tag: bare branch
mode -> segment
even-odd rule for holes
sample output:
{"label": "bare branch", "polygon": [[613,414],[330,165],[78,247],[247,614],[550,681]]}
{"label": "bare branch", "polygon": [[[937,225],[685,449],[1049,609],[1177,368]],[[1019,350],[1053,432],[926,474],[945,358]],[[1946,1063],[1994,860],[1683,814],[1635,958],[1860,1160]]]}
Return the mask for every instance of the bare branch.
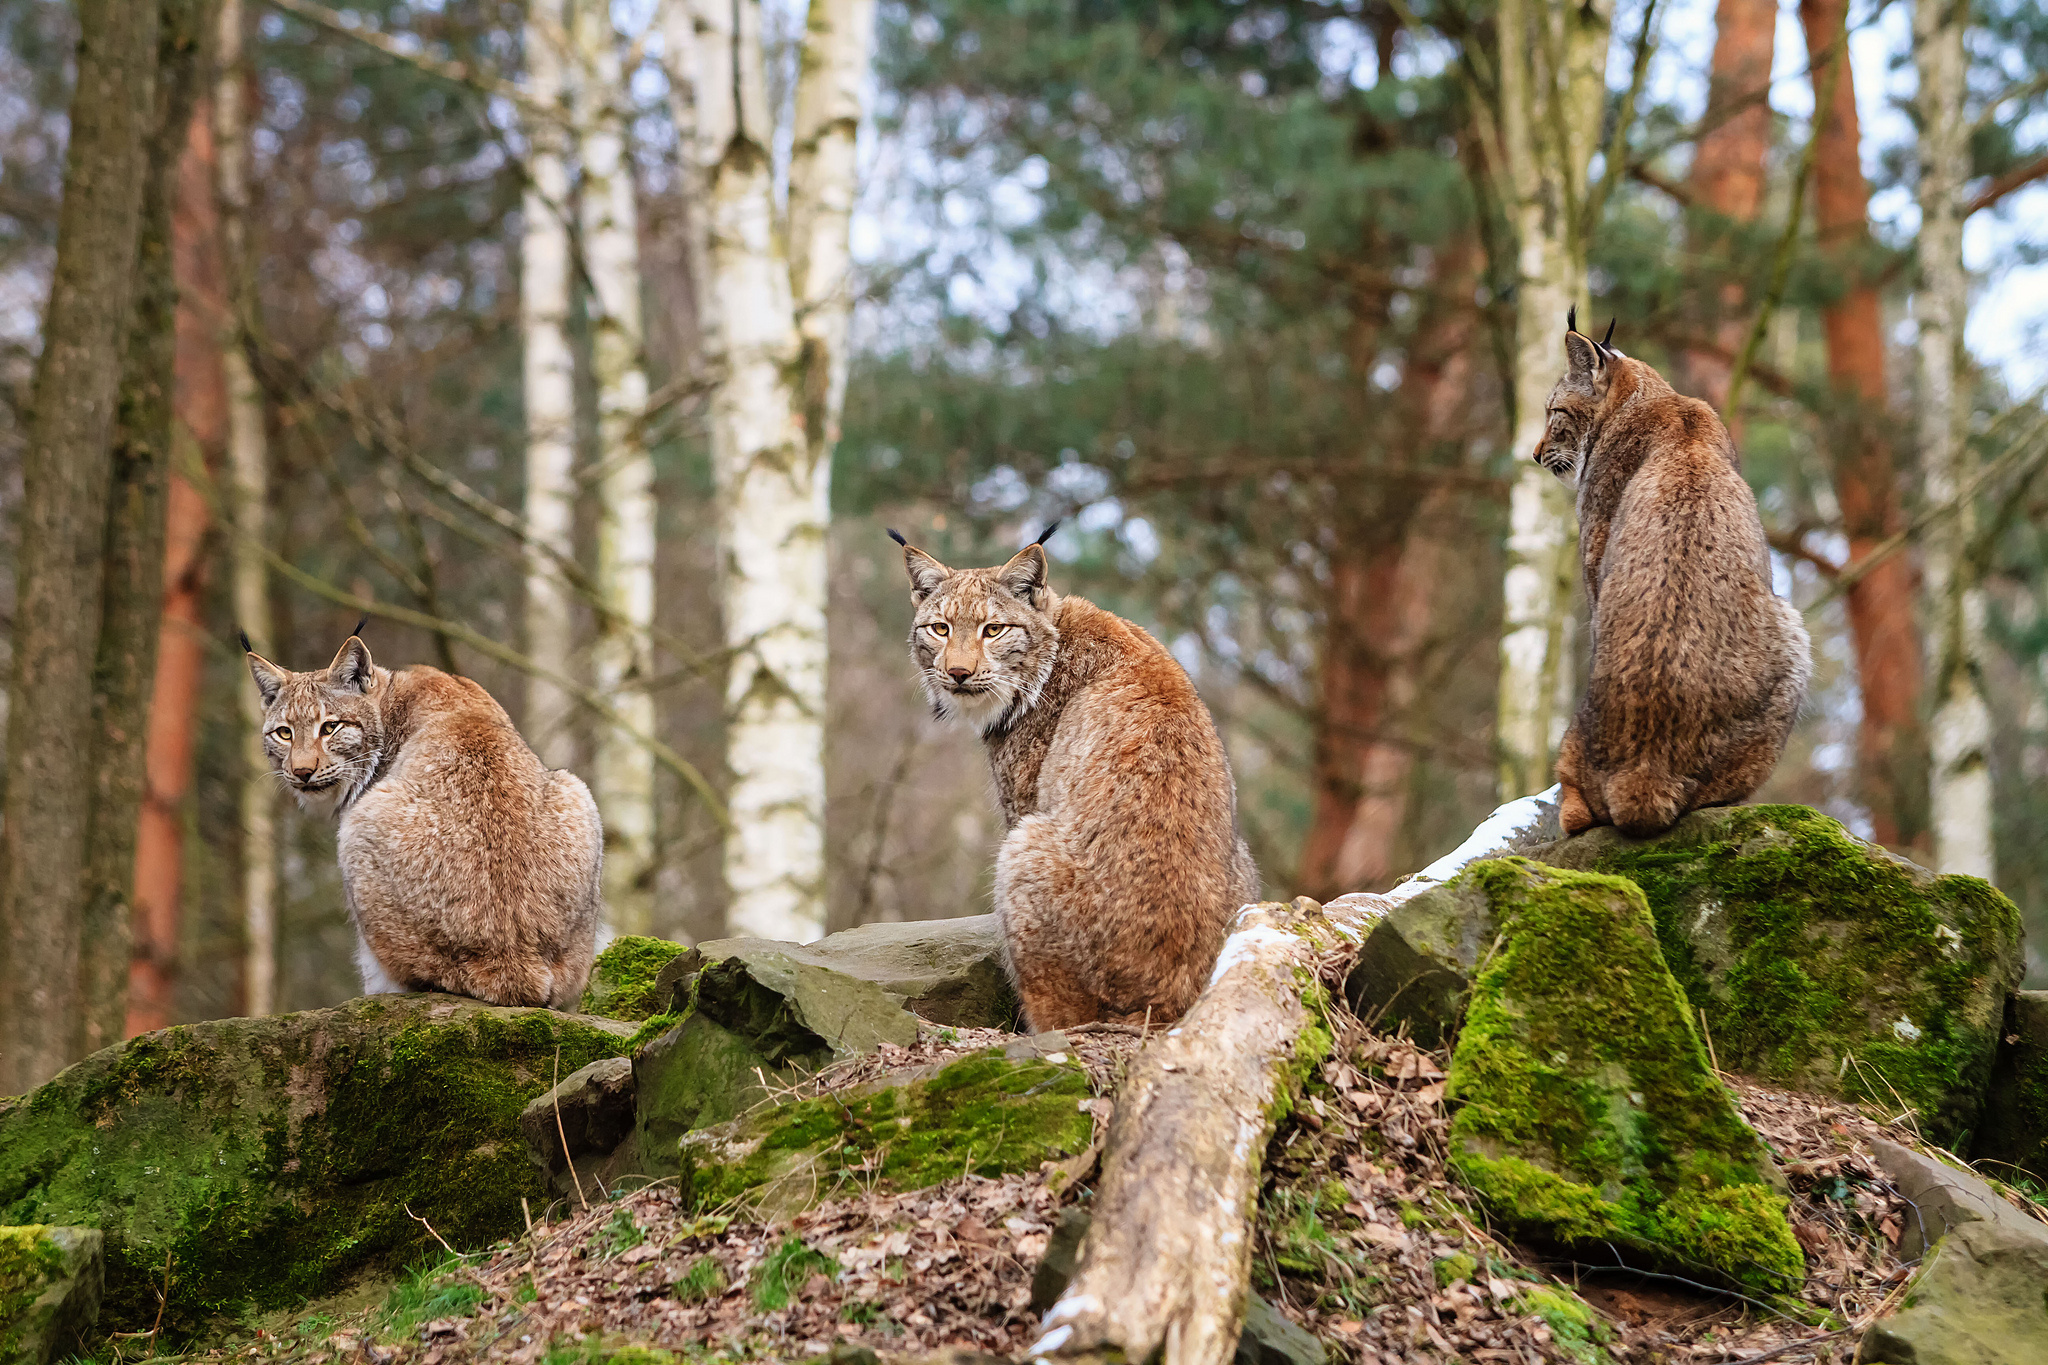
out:
{"label": "bare branch", "polygon": [[338,12],[309,0],[265,0],[275,8],[323,30],[354,41],[385,56],[426,73],[484,94],[510,100],[526,115],[561,122],[562,112],[536,103],[514,83],[463,62],[436,58],[424,52],[409,50],[388,34],[349,24]]}
{"label": "bare branch", "polygon": [[1994,206],[2010,194],[2036,181],[2048,176],[2048,154],[2010,169],[1994,179],[1966,205],[1965,217]]}

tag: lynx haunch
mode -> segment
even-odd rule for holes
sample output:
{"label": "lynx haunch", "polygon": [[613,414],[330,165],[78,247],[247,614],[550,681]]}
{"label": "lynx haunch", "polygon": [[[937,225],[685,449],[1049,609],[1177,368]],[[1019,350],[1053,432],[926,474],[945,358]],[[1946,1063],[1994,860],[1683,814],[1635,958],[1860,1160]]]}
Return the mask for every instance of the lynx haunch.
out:
{"label": "lynx haunch", "polygon": [[1046,585],[1047,563],[1041,544],[1032,544],[1000,568],[954,570],[904,544],[915,614],[909,643],[935,714],[972,724],[984,740],[1007,833],[997,855],[995,905],[1010,970],[1032,1029],[1045,1030],[1099,1021],[1172,1021],[1186,1012],[1207,981],[1233,911],[1257,895],[1256,869],[1236,830],[1235,787],[1213,722],[1181,665],[1146,631],[1078,597],[1057,595]]}
{"label": "lynx haunch", "polygon": [[1587,693],[1559,748],[1560,816],[1567,835],[1607,823],[1634,837],[1661,832],[1691,809],[1742,802],[1772,773],[1799,710],[1811,670],[1808,636],[1797,610],[1773,593],[1766,537],[1729,433],[1709,405],[1676,393],[1652,367],[1579,333],[1568,319],[1566,373],[1549,396],[1546,432],[1533,458],[1575,488],[1583,577],[1592,616],[1592,671]]}
{"label": "lynx haunch", "polygon": [[546,769],[517,733],[506,713],[479,684],[423,665],[395,671],[375,666],[362,639],[352,635],[325,670],[299,673],[283,670],[250,651],[248,662],[265,704],[262,743],[278,777],[307,810],[339,814],[338,852],[348,910],[358,935],[357,960],[365,993],[442,990],[498,1004],[574,1008],[591,972],[600,902],[601,826],[591,795],[574,774]]}

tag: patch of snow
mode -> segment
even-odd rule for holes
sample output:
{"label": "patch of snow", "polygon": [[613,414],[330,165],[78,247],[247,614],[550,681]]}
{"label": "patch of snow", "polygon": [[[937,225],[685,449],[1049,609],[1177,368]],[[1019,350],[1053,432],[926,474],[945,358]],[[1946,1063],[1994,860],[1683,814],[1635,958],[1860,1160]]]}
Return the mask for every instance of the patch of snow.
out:
{"label": "patch of snow", "polygon": [[1892,1030],[1897,1037],[1906,1042],[1915,1042],[1922,1036],[1922,1031],[1907,1018],[1903,1016],[1891,1024]]}
{"label": "patch of snow", "polygon": [[1506,803],[1499,807],[1458,846],[1388,892],[1387,899],[1395,905],[1454,878],[1470,863],[1510,850],[1518,840],[1542,822],[1549,808],[1557,806],[1561,787],[1554,785],[1543,792]]}

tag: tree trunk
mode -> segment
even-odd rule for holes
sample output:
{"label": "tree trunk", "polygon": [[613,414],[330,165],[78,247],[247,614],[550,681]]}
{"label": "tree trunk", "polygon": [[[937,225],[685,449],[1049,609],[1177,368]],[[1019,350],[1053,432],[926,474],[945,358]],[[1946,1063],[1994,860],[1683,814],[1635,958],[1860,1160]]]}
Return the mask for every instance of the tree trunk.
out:
{"label": "tree trunk", "polygon": [[[1853,565],[1904,525],[1887,431],[1889,412],[1880,304],[1876,285],[1867,272],[1869,191],[1859,161],[1860,137],[1852,68],[1845,66],[1834,84],[1834,99],[1822,129],[1814,186],[1819,243],[1846,279],[1844,291],[1822,310],[1828,368],[1835,399],[1829,422],[1833,484]],[[1853,584],[1846,597],[1862,702],[1858,744],[1861,793],[1878,843],[1913,848],[1926,841],[1926,757],[1920,722],[1921,647],[1915,620],[1915,574],[1909,557],[1895,554]],[[1826,92],[1835,49],[1843,35],[1844,0],[1802,0],[1800,7],[1816,100]]]}
{"label": "tree trunk", "polygon": [[708,313],[703,330],[718,383],[711,402],[712,447],[721,527],[720,589],[726,643],[735,651],[727,686],[727,764],[732,776],[725,864],[732,932],[797,941],[815,940],[824,930],[824,713],[828,469],[818,463],[804,428],[798,381],[801,351],[789,268],[777,232],[758,0],[700,0],[696,13],[698,175],[705,190]]}
{"label": "tree trunk", "polygon": [[1499,9],[1500,125],[1504,183],[1499,189],[1519,243],[1511,448],[1519,471],[1511,493],[1498,723],[1503,798],[1534,791],[1550,783],[1553,754],[1568,715],[1573,672],[1569,656],[1572,589],[1578,571],[1571,491],[1530,460],[1545,427],[1545,400],[1563,368],[1562,338],[1568,307],[1587,304],[1586,238],[1596,225],[1585,221],[1590,161],[1599,139],[1612,11],[1608,0],[1569,6],[1504,0]]}
{"label": "tree trunk", "polygon": [[[575,478],[575,365],[568,334],[571,299],[570,187],[566,154],[567,86],[563,55],[558,46],[568,32],[564,0],[533,0],[524,37],[527,89],[536,104],[559,112],[561,119],[532,119],[528,134],[528,182],[523,195],[520,255],[520,312],[526,440],[525,524],[529,542],[525,578],[525,635],[528,655],[554,669],[573,672],[574,640],[571,596],[558,564],[572,561],[577,490]],[[558,768],[570,766],[575,757],[570,721],[575,702],[567,692],[541,678],[528,678],[523,734],[546,764]]]}
{"label": "tree trunk", "polygon": [[56,261],[23,463],[4,830],[0,835],[0,953],[7,962],[0,1003],[0,1093],[24,1093],[75,1058],[79,1035],[79,932],[87,890],[82,872],[93,781],[84,758],[91,748],[93,675],[99,630],[113,434],[134,279],[154,96],[158,19],[156,6],[83,0]]}
{"label": "tree trunk", "polygon": [[[125,1031],[130,1037],[173,1023],[180,938],[186,801],[189,795],[205,655],[203,608],[205,565],[203,554],[210,518],[205,495],[175,471],[169,481],[156,664],[144,759],[145,792],[138,827],[135,861],[135,937]],[[209,470],[225,467],[229,403],[221,348],[231,332],[217,198],[213,101],[209,95],[200,101],[189,119],[172,232],[177,298],[173,402],[179,442]]]}
{"label": "tree trunk", "polygon": [[[1698,256],[1712,259],[1732,277],[1747,275],[1736,262],[1732,229],[1755,223],[1764,200],[1772,114],[1763,93],[1769,89],[1777,14],[1776,0],[1720,0],[1716,15],[1717,34],[1711,62],[1705,120],[1711,127],[1700,137],[1689,181],[1696,221],[1689,248]],[[1719,410],[1726,404],[1732,359],[1743,346],[1745,288],[1733,277],[1718,291],[1718,311],[1708,321],[1708,332],[1720,342],[1720,351],[1687,350],[1681,359],[1688,390]],[[1737,429],[1737,414],[1730,414],[1731,429]]]}
{"label": "tree trunk", "polygon": [[157,645],[165,530],[166,481],[172,455],[176,290],[171,221],[189,116],[212,40],[208,0],[165,0],[160,4],[154,122],[149,142],[132,311],[113,450],[113,473],[104,547],[101,620],[93,687],[93,746],[88,768],[95,782],[86,843],[86,902],[80,926],[80,1053],[89,1053],[122,1039],[131,951],[137,826],[145,784],[144,745]]}
{"label": "tree trunk", "polygon": [[[1968,173],[1970,128],[1963,111],[1967,68],[1963,38],[1970,10],[1965,0],[1916,0],[1914,23],[1918,76],[1920,229],[1916,246],[1921,285],[1913,304],[1918,326],[1920,452],[1928,507],[1950,504],[1976,473],[1965,430],[1969,402],[1959,375],[1969,288],[1962,255],[1963,183]],[[1993,801],[1989,756],[1992,728],[1983,682],[1985,599],[1969,556],[1976,523],[1967,499],[1955,513],[1932,524],[1924,546],[1929,620],[1937,624],[1934,705],[1930,734],[1932,767],[1931,812],[1935,868],[1994,880]]]}
{"label": "tree trunk", "polygon": [[1043,1320],[1044,1332],[1026,1355],[1147,1361],[1161,1356],[1173,1365],[1225,1365],[1237,1350],[1249,1288],[1254,1218],[1267,1146],[1303,1060],[1297,1041],[1316,1018],[1304,1002],[1302,983],[1316,974],[1318,957],[1345,936],[1356,937],[1375,912],[1377,898],[1355,897],[1350,903],[1319,908],[1308,902],[1252,906],[1240,912],[1206,989],[1179,1025],[1154,1038],[1134,1057],[1111,1122],[1093,1206],[1074,1277]]}
{"label": "tree trunk", "polygon": [[[247,237],[249,209],[247,92],[249,75],[243,68],[243,0],[222,0],[220,14],[220,74],[215,91],[217,183],[231,327],[221,346],[227,396],[230,505],[234,528],[231,588],[235,617],[257,652],[274,655],[263,546],[267,545],[268,461],[264,404],[248,355],[248,330],[256,307]],[[276,828],[277,793],[260,737],[264,708],[259,694],[251,687],[238,690],[246,722],[239,794],[245,946],[242,1010],[249,1016],[269,1015],[275,1010],[277,865]]]}
{"label": "tree trunk", "polygon": [[[624,97],[616,35],[607,6],[583,3],[576,10],[575,31],[586,98],[579,102],[582,244],[592,292],[592,365],[597,395],[599,483],[597,581],[604,605],[593,655],[593,685],[640,734],[654,734],[652,643],[656,514],[653,462],[644,437],[647,400],[635,179],[618,102]],[[596,751],[594,792],[605,831],[604,888],[610,924],[622,933],[647,934],[653,930],[653,896],[657,866],[654,757],[644,744],[616,725],[601,726]]]}

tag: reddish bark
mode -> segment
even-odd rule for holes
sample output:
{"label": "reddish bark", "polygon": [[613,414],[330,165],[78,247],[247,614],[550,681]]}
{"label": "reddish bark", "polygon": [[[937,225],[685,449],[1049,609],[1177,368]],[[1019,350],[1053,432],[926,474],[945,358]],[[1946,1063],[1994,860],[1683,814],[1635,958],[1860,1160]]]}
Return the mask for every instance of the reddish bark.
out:
{"label": "reddish bark", "polygon": [[[1776,17],[1776,0],[1720,0],[1716,13],[1717,36],[1711,62],[1705,120],[1711,127],[1699,140],[1688,186],[1687,200],[1703,213],[1691,246],[1696,253],[1719,256],[1724,269],[1738,277],[1750,273],[1734,267],[1730,226],[1754,224],[1764,199],[1772,113],[1762,94],[1767,91],[1773,58]],[[1722,354],[1690,349],[1683,354],[1684,375],[1692,393],[1719,408],[1725,403],[1731,365]],[[1710,329],[1729,355],[1741,348],[1746,322],[1742,315],[1745,289],[1736,277],[1720,288],[1718,316],[1710,320]]]}
{"label": "reddish bark", "polygon": [[[145,752],[145,788],[136,849],[134,949],[126,1030],[130,1037],[171,1023],[180,930],[185,806],[192,779],[192,758],[205,651],[201,600],[205,567],[203,551],[210,516],[204,498],[190,482],[174,473],[169,485],[160,637]],[[202,99],[191,120],[172,222],[173,268],[179,290],[173,399],[176,423],[213,466],[224,449],[227,431],[227,392],[219,342],[225,320],[225,277],[213,183],[214,159],[210,104]]]}
{"label": "reddish bark", "polygon": [[[1415,745],[1404,729],[1421,696],[1425,657],[1433,636],[1448,555],[1456,552],[1443,528],[1456,494],[1449,482],[1406,486],[1386,492],[1382,503],[1400,505],[1401,515],[1350,527],[1332,557],[1313,782],[1315,806],[1297,877],[1309,894],[1321,897],[1387,886],[1403,870],[1395,865],[1398,837],[1408,821]],[[1402,386],[1426,448],[1456,439],[1464,425],[1478,315],[1470,305],[1480,257],[1476,246],[1466,241],[1444,251],[1436,295],[1443,312],[1417,333]]]}
{"label": "reddish bark", "polygon": [[[1835,399],[1828,416],[1833,483],[1852,565],[1905,525],[1887,429],[1888,393],[1878,285],[1869,273],[1868,188],[1859,160],[1860,134],[1852,70],[1845,64],[1838,79],[1829,77],[1847,0],[1802,0],[1800,8],[1817,100],[1833,78],[1834,92],[1815,162],[1814,204],[1818,241],[1843,278],[1844,289],[1822,312],[1828,372]],[[1928,840],[1925,741],[1921,720],[1921,643],[1915,618],[1916,569],[1906,556],[1894,556],[1855,583],[1846,597],[1863,710],[1858,739],[1860,790],[1878,842],[1899,847],[1918,847]]]}

